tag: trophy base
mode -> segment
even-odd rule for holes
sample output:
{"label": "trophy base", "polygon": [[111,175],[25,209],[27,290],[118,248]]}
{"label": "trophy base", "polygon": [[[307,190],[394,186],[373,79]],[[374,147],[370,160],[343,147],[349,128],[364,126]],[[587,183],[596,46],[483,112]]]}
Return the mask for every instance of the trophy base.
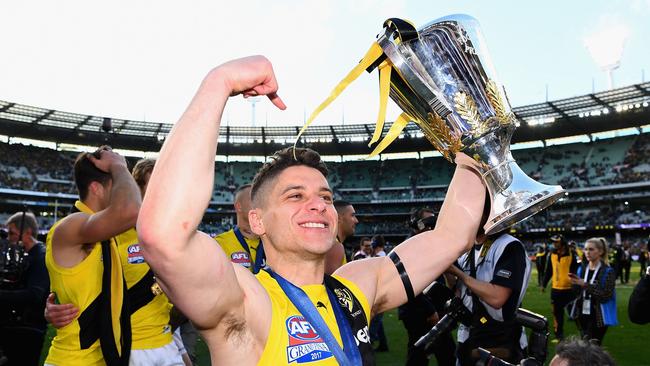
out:
{"label": "trophy base", "polygon": [[497,192],[493,191],[488,183],[488,189],[492,198],[492,212],[484,226],[485,234],[490,235],[503,231],[509,227],[535,214],[551,205],[564,196],[566,191],[560,185],[548,185],[542,184],[528,177],[517,165],[513,160],[503,165],[507,165],[512,174],[513,179],[508,187]]}

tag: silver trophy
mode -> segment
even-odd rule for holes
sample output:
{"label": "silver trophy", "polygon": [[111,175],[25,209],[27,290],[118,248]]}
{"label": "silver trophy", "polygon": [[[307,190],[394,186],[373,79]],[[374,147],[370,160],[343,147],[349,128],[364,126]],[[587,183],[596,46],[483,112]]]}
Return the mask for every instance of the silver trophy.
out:
{"label": "silver trophy", "polygon": [[559,186],[544,185],[528,177],[515,162],[510,152],[510,141],[516,126],[516,119],[510,108],[505,92],[498,81],[477,21],[466,15],[453,15],[436,20],[418,30],[407,21],[393,18],[384,22],[384,30],[363,58],[333,90],[311,115],[299,133],[296,142],[321,111],[325,108],[351,83],[363,72],[379,69],[380,89],[380,105],[376,128],[369,145],[379,140],[384,124],[388,95],[404,110],[370,156],[380,153],[395,139],[411,120],[418,125],[430,143],[452,163],[457,152],[463,152],[473,159],[471,164],[480,172],[487,187],[491,202],[491,212],[484,229],[488,235],[499,232],[544,209],[562,197],[565,191]]}
{"label": "silver trophy", "polygon": [[515,162],[510,151],[510,141],[515,128],[516,118],[512,112],[501,84],[497,80],[478,22],[474,18],[463,15],[453,15],[436,20],[417,30],[408,22],[398,19],[390,19],[386,21],[383,33],[378,36],[377,42],[384,54],[372,64],[369,71],[383,62],[396,72],[390,73],[390,96],[420,128],[428,140],[449,160],[453,160],[457,152],[462,152],[473,158],[474,168],[480,172],[486,184],[491,201],[491,212],[484,230],[489,235],[503,230],[549,206],[563,196],[565,191],[559,186],[544,185],[528,177]]}

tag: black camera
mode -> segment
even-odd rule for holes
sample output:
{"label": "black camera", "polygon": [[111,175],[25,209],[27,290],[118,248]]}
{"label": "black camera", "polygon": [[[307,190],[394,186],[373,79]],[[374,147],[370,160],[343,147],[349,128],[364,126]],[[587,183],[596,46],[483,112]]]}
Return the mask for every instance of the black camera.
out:
{"label": "black camera", "polygon": [[0,288],[5,289],[12,289],[19,285],[27,266],[27,262],[26,260],[27,254],[22,245],[10,243],[7,239],[0,239]]}
{"label": "black camera", "polygon": [[446,302],[445,307],[447,314],[440,319],[432,329],[418,340],[415,344],[416,347],[427,347],[437,339],[439,335],[453,329],[457,321],[468,325],[471,321],[472,314],[464,305],[461,299],[457,297],[454,297]]}
{"label": "black camera", "polygon": [[497,357],[492,355],[490,351],[479,347],[478,351],[480,355],[480,360],[475,364],[478,366],[543,366],[545,362],[541,362],[536,359],[532,357],[527,358],[520,361],[520,363],[516,365],[505,361]]}
{"label": "black camera", "polygon": [[[530,357],[525,359],[520,362],[519,366],[532,366],[543,365],[547,357],[548,325],[547,319],[543,316],[522,308],[519,308],[516,313],[516,322],[520,325],[532,330],[528,340],[528,348],[527,352]],[[452,329],[455,325],[457,321],[467,325],[471,323],[472,315],[470,311],[465,307],[460,298],[454,297],[447,301],[446,306],[447,314],[426,334],[415,343],[415,347],[427,347],[435,341],[439,335]],[[512,365],[494,356],[487,350],[479,348],[481,359],[477,365],[503,366]]]}

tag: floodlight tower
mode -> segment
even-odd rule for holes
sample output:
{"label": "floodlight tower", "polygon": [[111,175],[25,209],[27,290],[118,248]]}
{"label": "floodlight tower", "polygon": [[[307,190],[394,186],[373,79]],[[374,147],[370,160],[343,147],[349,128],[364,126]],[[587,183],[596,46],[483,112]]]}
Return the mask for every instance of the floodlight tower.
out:
{"label": "floodlight tower", "polygon": [[251,123],[252,127],[256,127],[256,103],[260,101],[261,97],[251,97],[247,98],[247,100],[251,105]]}
{"label": "floodlight tower", "polygon": [[601,69],[606,72],[608,83],[608,89],[614,89],[613,71],[619,67],[622,56],[625,43],[629,33],[627,27],[620,25],[615,25],[607,27],[595,32],[589,36],[585,38],[584,42],[592,58]]}

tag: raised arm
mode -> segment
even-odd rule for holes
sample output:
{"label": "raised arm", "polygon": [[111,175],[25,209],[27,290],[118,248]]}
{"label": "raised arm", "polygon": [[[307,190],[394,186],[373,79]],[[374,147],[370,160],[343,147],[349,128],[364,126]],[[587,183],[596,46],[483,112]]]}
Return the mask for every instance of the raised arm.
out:
{"label": "raised arm", "polygon": [[[434,230],[425,232],[408,239],[393,250],[400,258],[412,286],[414,293],[418,294],[441,274],[459,257],[472,246],[475,240],[484,205],[485,191],[481,178],[475,171],[464,165],[457,165],[456,169],[443,204]],[[368,298],[373,308],[373,312],[377,313],[397,307],[407,301],[407,295],[401,278],[392,260],[388,256],[359,262],[352,262],[340,268],[336,273],[351,280],[357,284]]]}
{"label": "raised arm", "polygon": [[153,269],[170,299],[200,328],[214,328],[228,312],[241,312],[244,295],[238,279],[250,275],[243,271],[238,274],[222,250],[209,236],[197,231],[212,194],[214,175],[214,164],[221,116],[228,96],[239,94],[246,96],[267,95],[276,106],[284,110],[284,104],[276,94],[277,86],[271,64],[260,55],[228,62],[214,69],[206,76],[190,104],[165,141],[150,180],[138,221],[137,229],[146,260]]}
{"label": "raised arm", "polygon": [[[111,238],[135,226],[141,202],[141,195],[138,187],[128,170],[125,158],[107,148],[99,150],[99,159],[89,153],[86,158],[90,160],[97,168],[111,175],[110,194],[109,203],[105,208],[90,215],[82,212],[75,213],[65,218],[54,232],[52,239],[53,247],[60,248],[83,245],[87,243],[93,243]],[[100,182],[91,182],[88,190],[99,190]]]}

